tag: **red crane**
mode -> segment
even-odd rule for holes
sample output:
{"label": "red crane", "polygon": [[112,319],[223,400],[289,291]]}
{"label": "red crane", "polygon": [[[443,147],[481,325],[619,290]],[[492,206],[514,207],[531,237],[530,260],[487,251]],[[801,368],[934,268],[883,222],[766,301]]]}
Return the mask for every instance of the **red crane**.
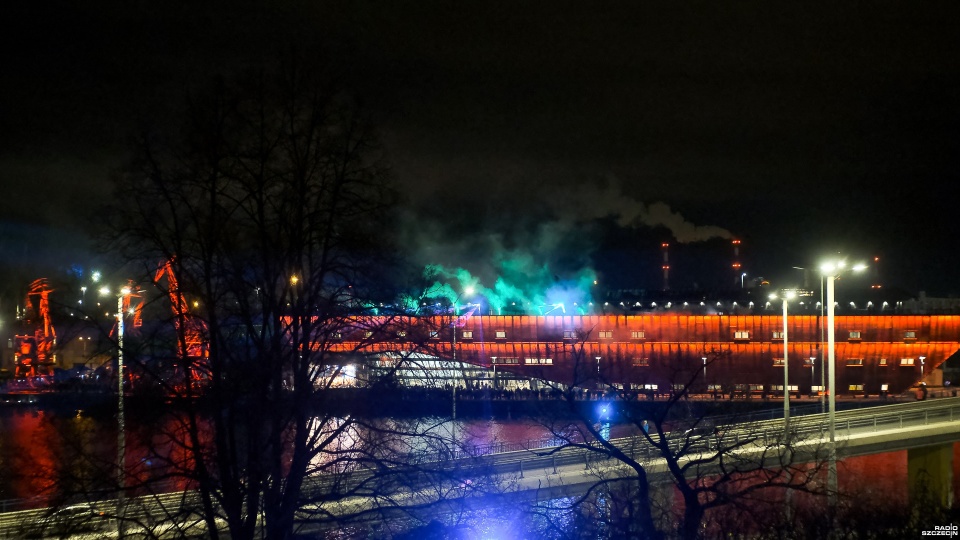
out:
{"label": "red crane", "polygon": [[[48,367],[56,362],[56,356],[54,350],[56,343],[56,333],[50,317],[49,300],[49,294],[55,290],[50,286],[46,278],[40,278],[30,284],[25,300],[24,317],[27,323],[36,325],[32,334],[28,333],[14,336],[15,344],[14,360],[16,377],[30,377],[48,373]],[[38,302],[34,309],[34,301],[35,297]]]}
{"label": "red crane", "polygon": [[190,366],[191,379],[198,380],[202,378],[199,370],[202,366],[195,361],[205,359],[209,356],[206,337],[206,326],[204,322],[190,313],[190,307],[186,299],[179,289],[177,278],[173,269],[174,259],[170,259],[160,265],[156,273],[154,281],[158,285],[165,276],[167,281],[167,292],[171,302],[178,336],[182,336],[183,342],[181,351]]}

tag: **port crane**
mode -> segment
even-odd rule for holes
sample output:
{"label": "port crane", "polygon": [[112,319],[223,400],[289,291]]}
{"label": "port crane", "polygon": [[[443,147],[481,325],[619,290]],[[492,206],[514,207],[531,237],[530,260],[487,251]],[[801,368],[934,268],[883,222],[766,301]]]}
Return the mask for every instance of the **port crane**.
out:
{"label": "port crane", "polygon": [[24,305],[24,319],[28,325],[34,325],[33,333],[14,335],[14,354],[15,378],[30,377],[48,374],[49,366],[56,364],[56,355],[54,351],[56,346],[56,332],[51,320],[49,298],[50,293],[54,291],[46,278],[40,278],[33,281],[30,285],[27,292]]}
{"label": "port crane", "polygon": [[175,257],[160,264],[156,272],[154,280],[158,287],[164,278],[167,282],[167,293],[171,303],[178,339],[182,340],[178,347],[188,369],[190,380],[201,380],[206,367],[205,361],[209,355],[206,336],[206,326],[203,321],[190,313],[190,305],[180,290],[178,281],[174,269]]}

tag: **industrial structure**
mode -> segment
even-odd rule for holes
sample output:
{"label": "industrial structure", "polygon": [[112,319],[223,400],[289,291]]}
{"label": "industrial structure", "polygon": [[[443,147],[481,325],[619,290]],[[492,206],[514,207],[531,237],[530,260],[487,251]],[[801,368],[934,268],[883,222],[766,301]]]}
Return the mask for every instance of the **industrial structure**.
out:
{"label": "industrial structure", "polygon": [[[787,317],[786,329],[789,336],[785,362],[783,317],[771,315],[656,315],[562,316],[540,316],[400,317],[383,327],[373,321],[361,321],[354,332],[342,332],[338,350],[381,354],[379,362],[396,362],[413,354],[444,360],[455,359],[493,372],[483,382],[498,386],[501,378],[516,376],[581,387],[609,385],[642,393],[668,393],[678,389],[732,396],[775,395],[784,393],[784,369],[788,369],[791,393],[820,394],[826,391],[824,380],[826,352],[822,317],[806,315]],[[900,394],[915,386],[960,348],[960,315],[860,315],[836,317],[836,394],[854,396]],[[372,341],[368,329],[376,327],[382,335]]]}

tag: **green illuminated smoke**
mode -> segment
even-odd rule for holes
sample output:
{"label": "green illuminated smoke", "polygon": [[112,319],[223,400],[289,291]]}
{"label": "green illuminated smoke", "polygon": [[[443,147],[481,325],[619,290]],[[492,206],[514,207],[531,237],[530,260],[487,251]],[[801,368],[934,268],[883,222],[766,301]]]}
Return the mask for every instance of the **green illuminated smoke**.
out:
{"label": "green illuminated smoke", "polygon": [[539,265],[529,257],[518,257],[501,261],[499,275],[495,279],[492,287],[485,285],[480,278],[463,268],[450,269],[440,265],[427,265],[423,275],[434,283],[428,288],[427,296],[446,300],[450,305],[461,306],[473,303],[481,303],[485,314],[521,313],[540,314],[548,312],[555,315],[565,313],[572,314],[585,313],[592,299],[592,291],[596,277],[592,269],[583,269],[571,277],[561,278],[553,274],[547,265]]}

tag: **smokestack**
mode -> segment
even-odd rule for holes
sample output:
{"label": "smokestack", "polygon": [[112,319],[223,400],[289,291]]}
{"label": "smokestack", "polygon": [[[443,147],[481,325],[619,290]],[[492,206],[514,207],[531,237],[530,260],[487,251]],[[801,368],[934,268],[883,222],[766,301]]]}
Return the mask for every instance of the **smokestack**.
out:
{"label": "smokestack", "polygon": [[879,256],[875,256],[873,259],[874,265],[874,272],[872,288],[875,289],[880,289],[882,286],[879,263]]}
{"label": "smokestack", "polygon": [[741,269],[742,267],[739,257],[739,249],[741,241],[737,239],[732,240],[733,252],[733,262],[732,267],[734,271],[735,275],[735,285],[738,281],[743,286],[743,281]]}
{"label": "smokestack", "polygon": [[663,263],[662,267],[663,271],[663,291],[669,291],[669,250],[668,252],[669,244],[665,242],[661,244],[661,246],[663,253]]}

